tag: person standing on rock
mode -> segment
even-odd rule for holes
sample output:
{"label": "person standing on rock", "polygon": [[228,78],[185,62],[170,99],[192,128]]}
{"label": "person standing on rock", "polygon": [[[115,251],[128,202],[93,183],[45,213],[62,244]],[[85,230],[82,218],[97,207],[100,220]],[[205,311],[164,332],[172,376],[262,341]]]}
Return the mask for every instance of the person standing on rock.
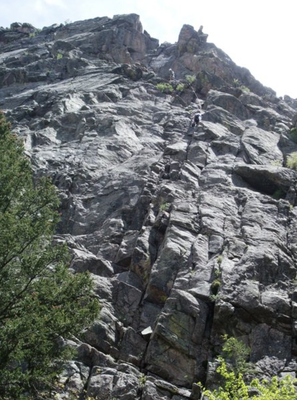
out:
{"label": "person standing on rock", "polygon": [[199,36],[200,35],[201,35],[205,34],[203,32],[203,26],[201,25],[198,31]]}
{"label": "person standing on rock", "polygon": [[203,26],[201,25],[197,33],[198,33],[198,38],[200,43],[206,43],[208,36],[208,34],[204,34],[203,31]]}

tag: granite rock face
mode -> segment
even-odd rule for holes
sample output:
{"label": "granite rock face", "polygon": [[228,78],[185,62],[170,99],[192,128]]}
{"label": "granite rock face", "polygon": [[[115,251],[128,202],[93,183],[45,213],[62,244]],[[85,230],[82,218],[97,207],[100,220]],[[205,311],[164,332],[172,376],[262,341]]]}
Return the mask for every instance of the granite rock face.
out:
{"label": "granite rock face", "polygon": [[[236,66],[228,56],[207,41],[208,36],[188,25],[183,27],[177,43],[160,45],[143,30],[138,15],[132,14],[101,18],[45,28],[40,33],[29,24],[12,24],[11,29],[0,30],[0,106],[12,124],[13,130],[23,139],[36,176],[49,175],[60,191],[62,216],[56,240],[66,241],[73,255],[71,268],[76,272],[89,270],[94,278],[96,292],[102,304],[101,315],[91,328],[73,343],[78,349],[78,358],[67,365],[61,379],[66,391],[58,396],[68,398],[73,390],[100,399],[182,400],[199,398],[198,381],[211,381],[213,366],[221,347],[223,334],[238,337],[251,347],[251,358],[260,376],[288,373],[295,374],[297,369],[297,291],[296,287],[297,223],[296,172],[285,167],[287,158],[297,147],[288,130],[295,122],[297,101],[288,97],[278,99],[272,90],[263,86],[246,70]],[[191,128],[192,113],[202,105],[204,115],[198,127]],[[164,82],[173,85],[168,95],[157,89],[156,85]],[[168,82],[169,67],[175,72],[175,79]]]}

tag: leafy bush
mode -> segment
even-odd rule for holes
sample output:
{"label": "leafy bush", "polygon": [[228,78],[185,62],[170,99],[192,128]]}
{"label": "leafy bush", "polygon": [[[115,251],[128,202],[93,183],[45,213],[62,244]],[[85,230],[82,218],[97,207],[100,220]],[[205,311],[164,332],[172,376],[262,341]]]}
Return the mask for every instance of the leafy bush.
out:
{"label": "leafy bush", "polygon": [[58,61],[59,60],[63,58],[63,54],[59,53],[58,53],[56,57]]}
{"label": "leafy bush", "polygon": [[220,297],[219,294],[211,294],[209,297],[209,298],[211,302],[216,302],[216,299],[217,301]]}
{"label": "leafy bush", "polygon": [[55,187],[46,179],[42,179],[38,184],[33,181],[30,163],[24,152],[23,144],[15,135],[11,134],[9,125],[0,112],[0,278],[1,285],[0,298],[0,399],[20,399],[23,392],[35,394],[36,389],[50,387],[62,364],[71,355],[69,349],[63,345],[62,337],[66,339],[78,334],[84,328],[93,322],[99,311],[99,305],[93,294],[93,285],[89,274],[73,274],[68,271],[69,255],[65,245],[53,245],[53,236],[59,217],[57,210],[59,202]]}
{"label": "leafy bush", "polygon": [[191,84],[195,82],[196,78],[196,76],[194,75],[186,75],[185,78],[188,84]]}
{"label": "leafy bush", "polygon": [[224,380],[224,384],[217,389],[212,391],[203,389],[203,394],[209,398],[209,400],[233,400],[237,399],[244,400],[249,400],[248,392],[248,388],[243,379],[242,374],[236,375],[234,371],[229,372],[227,368],[226,362],[220,357],[220,365],[217,369],[217,371],[221,376]]}
{"label": "leafy bush", "polygon": [[160,211],[167,211],[170,207],[170,203],[162,203],[160,206]]}
{"label": "leafy bush", "polygon": [[250,385],[252,388],[256,388],[260,392],[260,396],[253,396],[252,399],[267,400],[296,400],[297,396],[297,390],[296,386],[297,380],[292,378],[291,376],[287,375],[284,379],[278,379],[275,375],[269,383],[267,380],[258,381],[260,380],[256,379],[253,380]]}
{"label": "leafy bush", "polygon": [[139,384],[142,389],[145,385],[146,381],[147,378],[145,374],[141,374],[141,376],[139,378]]}
{"label": "leafy bush", "polygon": [[290,154],[287,159],[286,165],[287,167],[292,169],[296,171],[297,171],[297,152],[294,152]]}
{"label": "leafy bush", "polygon": [[250,90],[247,86],[243,85],[241,81],[237,78],[234,78],[233,81],[235,87],[241,89],[243,92],[248,93],[250,92]]}
{"label": "leafy bush", "polygon": [[[250,384],[245,383],[242,373],[247,372],[247,364],[246,360],[249,355],[250,350],[244,343],[233,337],[229,338],[225,335],[224,338],[225,342],[223,346],[223,357],[218,358],[220,364],[217,370],[223,381],[219,388],[211,391],[204,388],[202,393],[210,400],[296,400],[297,396],[297,387],[296,389],[297,380],[292,378],[291,376],[287,376],[283,379],[278,379],[275,375],[270,382],[266,380],[253,379]],[[257,392],[255,395],[250,394]]]}
{"label": "leafy bush", "polygon": [[219,289],[221,285],[221,283],[219,279],[216,279],[212,282],[211,286],[211,290],[212,294],[217,295]]}
{"label": "leafy bush", "polygon": [[[296,400],[297,396],[297,390],[295,385],[297,380],[289,376],[286,377],[280,380],[276,377],[273,377],[270,382],[266,380],[259,381],[258,379],[254,379],[249,385],[245,383],[241,373],[237,374],[233,371],[228,371],[226,363],[223,359],[219,359],[221,363],[217,370],[217,371],[224,380],[224,384],[217,389],[212,391],[203,389],[203,394],[209,398],[209,400]],[[257,388],[258,394],[250,396],[248,391],[252,390],[255,391]]]}
{"label": "leafy bush", "polygon": [[244,85],[241,85],[240,88],[243,92],[248,93],[250,93],[250,89]]}
{"label": "leafy bush", "polygon": [[161,91],[161,92],[166,93],[168,94],[173,92],[173,86],[171,84],[167,83],[160,83],[156,85],[156,88]]}
{"label": "leafy bush", "polygon": [[179,83],[176,88],[177,91],[182,92],[183,92],[185,88],[185,84],[181,83]]}
{"label": "leafy bush", "polygon": [[214,274],[216,278],[220,278],[221,276],[221,272],[219,268],[215,268],[214,270]]}
{"label": "leafy bush", "polygon": [[221,255],[217,257],[217,262],[220,266],[223,260],[223,256]]}

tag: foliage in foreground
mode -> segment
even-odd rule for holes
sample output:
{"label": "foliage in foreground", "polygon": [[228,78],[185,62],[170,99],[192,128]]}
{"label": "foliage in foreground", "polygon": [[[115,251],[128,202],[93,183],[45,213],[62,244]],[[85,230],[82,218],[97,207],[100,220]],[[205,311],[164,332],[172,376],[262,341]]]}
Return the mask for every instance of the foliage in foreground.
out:
{"label": "foliage in foreground", "polygon": [[226,341],[223,346],[223,357],[218,358],[220,364],[217,370],[222,379],[223,383],[219,388],[212,391],[203,389],[203,395],[210,400],[297,400],[297,379],[294,379],[289,375],[282,379],[278,379],[275,375],[270,381],[266,380],[253,379],[250,384],[245,383],[242,375],[250,370],[250,364],[246,361],[250,353],[249,347],[239,340],[233,337],[228,338],[226,335],[222,338]]}
{"label": "foliage in foreground", "polygon": [[[217,371],[224,380],[223,385],[219,387],[219,389],[211,391],[207,390],[204,390],[203,394],[209,398],[209,400],[280,400],[296,400],[297,396],[297,389],[295,385],[297,382],[296,378],[295,381],[291,376],[287,376],[283,379],[279,380],[277,377],[273,377],[269,383],[266,379],[261,381],[257,379],[252,380],[249,385],[244,382],[242,373],[237,374],[233,371],[229,371],[225,362],[221,357],[220,361],[221,363],[217,370]],[[249,395],[250,392],[257,393],[253,395]]]}
{"label": "foliage in foreground", "polygon": [[98,301],[94,298],[92,281],[88,274],[71,274],[68,269],[69,256],[65,246],[53,245],[53,237],[59,217],[57,209],[59,203],[55,187],[48,180],[42,179],[37,185],[33,181],[30,163],[24,152],[23,144],[15,135],[11,134],[9,125],[3,116],[0,112],[0,283],[1,287],[0,298],[0,399],[20,399],[22,393],[34,393],[41,388],[49,387],[63,361],[70,356],[69,348],[62,346],[62,337],[66,339],[78,334],[85,327],[93,322],[99,311]]}

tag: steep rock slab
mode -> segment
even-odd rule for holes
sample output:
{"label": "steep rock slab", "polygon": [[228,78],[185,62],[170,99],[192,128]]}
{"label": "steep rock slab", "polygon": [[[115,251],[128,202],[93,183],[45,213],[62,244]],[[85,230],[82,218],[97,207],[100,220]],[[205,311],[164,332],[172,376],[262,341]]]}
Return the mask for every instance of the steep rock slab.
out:
{"label": "steep rock slab", "polygon": [[[253,361],[263,376],[296,371],[296,290],[293,282],[296,274],[296,172],[271,164],[294,151],[296,146],[286,130],[294,113],[294,101],[277,99],[270,90],[257,83],[247,70],[236,67],[226,54],[210,44],[190,26],[184,27],[176,45],[165,44],[160,47],[143,30],[136,15],[102,18],[46,28],[33,38],[15,36],[1,48],[0,101],[17,134],[25,141],[26,151],[31,158],[36,176],[49,175],[60,190],[62,219],[57,240],[67,240],[73,255],[71,266],[76,272],[88,270],[94,275],[95,291],[102,303],[101,318],[73,344],[78,350],[79,361],[70,365],[62,378],[79,391],[85,386],[89,396],[125,399],[188,399],[197,395],[194,383],[211,379],[212,361],[221,349],[221,335],[226,333],[241,338],[251,346]],[[182,95],[174,87],[171,95],[157,91],[155,85],[168,79],[169,68],[173,68],[178,80],[193,74],[191,85],[184,79],[185,91]],[[190,128],[192,113],[205,100],[203,120],[197,128]],[[257,92],[248,93],[237,85],[242,84]],[[141,59],[146,65],[132,64]]]}
{"label": "steep rock slab", "polygon": [[283,159],[283,155],[278,146],[280,138],[278,134],[271,132],[265,131],[257,127],[250,127],[246,129],[241,138],[241,143],[244,155],[247,159],[247,163],[254,164],[264,164],[277,165],[278,163],[282,165]]}
{"label": "steep rock slab", "polygon": [[204,303],[193,296],[183,291],[173,291],[157,321],[147,352],[146,361],[148,370],[157,373],[178,385],[191,386],[192,382],[191,376],[200,379],[203,368],[201,368],[202,364],[206,359],[206,353],[203,352],[203,339],[208,312],[208,308]]}

